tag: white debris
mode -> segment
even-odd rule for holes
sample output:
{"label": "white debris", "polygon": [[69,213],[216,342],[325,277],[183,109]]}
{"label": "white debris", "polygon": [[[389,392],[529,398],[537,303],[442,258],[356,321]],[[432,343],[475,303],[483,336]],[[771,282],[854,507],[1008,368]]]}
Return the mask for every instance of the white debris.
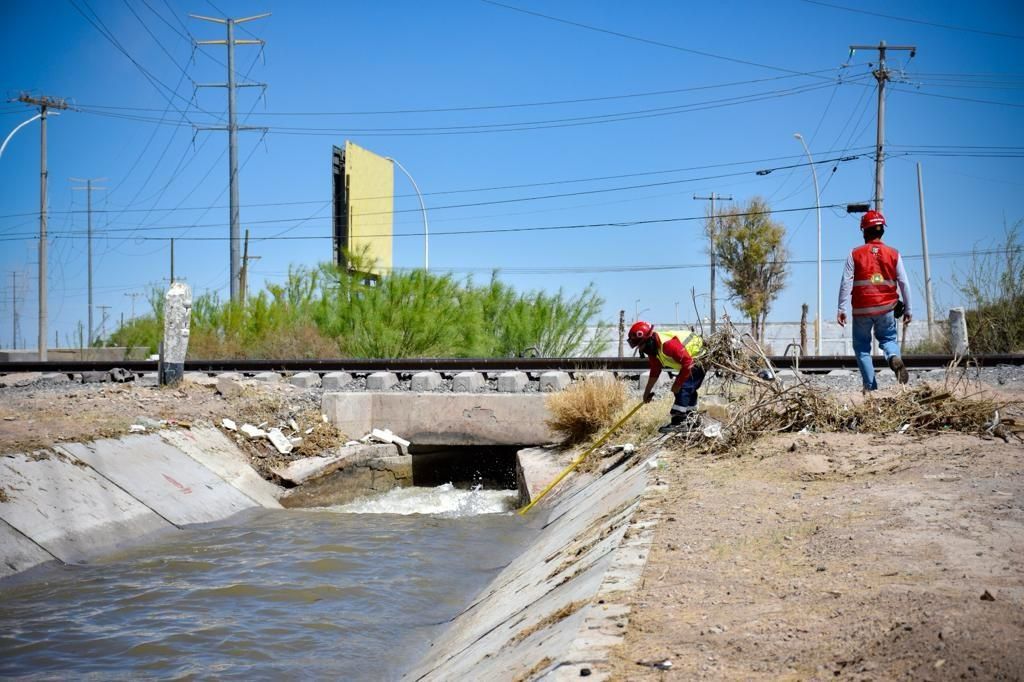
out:
{"label": "white debris", "polygon": [[299,428],[296,422],[293,418],[291,418],[287,421],[289,426],[293,431],[298,432]]}
{"label": "white debris", "polygon": [[324,423],[328,423],[329,421],[328,417],[326,414],[322,414],[321,416]]}
{"label": "white debris", "polygon": [[293,448],[291,441],[277,428],[272,428],[265,434],[267,438],[281,454],[289,454]]}
{"label": "white debris", "polygon": [[302,437],[289,437],[289,441],[292,445],[296,447],[302,443],[303,439]]}
{"label": "white debris", "polygon": [[236,423],[232,420],[227,418],[222,418],[221,425],[226,429],[232,431],[238,431]]}
{"label": "white debris", "polygon": [[656,458],[652,458],[646,462],[646,466],[650,469],[655,469],[659,468],[660,464]]}
{"label": "white debris", "polygon": [[304,433],[307,435],[311,434],[315,428],[311,427],[307,429],[306,429]]}
{"label": "white debris", "polygon": [[713,422],[707,426],[703,429],[703,436],[710,438],[717,438],[721,437],[722,433],[722,428],[721,424],[717,422]]}
{"label": "white debris", "polygon": [[241,432],[251,439],[262,438],[267,436],[267,433],[260,428],[253,426],[250,424],[245,424],[240,428]]}
{"label": "white debris", "polygon": [[394,434],[388,429],[373,429],[369,435],[372,438],[382,442],[395,444],[406,449],[410,444],[410,442]]}
{"label": "white debris", "polygon": [[138,424],[134,424],[129,427],[129,433],[143,433],[146,431],[146,427]]}
{"label": "white debris", "polygon": [[264,421],[257,425],[257,428],[262,428],[268,425],[268,422]]}

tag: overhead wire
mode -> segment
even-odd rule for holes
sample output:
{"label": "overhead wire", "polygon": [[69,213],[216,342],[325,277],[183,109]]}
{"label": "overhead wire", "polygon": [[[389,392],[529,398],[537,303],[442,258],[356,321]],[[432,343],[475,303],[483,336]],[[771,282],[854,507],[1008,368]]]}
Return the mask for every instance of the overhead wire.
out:
{"label": "overhead wire", "polygon": [[892,20],[940,28],[956,31],[1020,40],[1024,39],[1024,35],[977,29],[961,26],[892,15],[859,8],[854,8],[820,0],[803,0],[803,2],[848,12],[880,17]]}
{"label": "overhead wire", "polygon": [[814,72],[794,70],[776,66],[704,51],[620,32],[558,17],[492,0],[480,0],[480,2],[551,21],[638,42],[682,52],[734,63],[798,75],[814,75]]}

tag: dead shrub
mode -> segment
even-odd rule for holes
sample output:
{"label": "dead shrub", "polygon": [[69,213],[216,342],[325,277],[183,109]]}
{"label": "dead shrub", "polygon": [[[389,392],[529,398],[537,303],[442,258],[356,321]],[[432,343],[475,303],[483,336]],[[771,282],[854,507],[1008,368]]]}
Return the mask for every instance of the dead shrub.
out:
{"label": "dead shrub", "polygon": [[567,443],[578,443],[601,430],[612,425],[625,404],[627,396],[627,388],[624,382],[616,380],[590,379],[574,383],[564,390],[553,394],[545,401],[552,418],[546,420],[547,427],[564,436]]}
{"label": "dead shrub", "polygon": [[721,424],[721,433],[695,431],[676,435],[684,446],[715,454],[732,452],[764,435],[777,433],[812,432],[900,433],[927,434],[954,432],[1009,440],[1021,439],[1022,425],[1015,412],[1021,407],[1019,402],[997,399],[969,385],[964,375],[950,367],[944,384],[924,384],[871,394],[861,401],[844,400],[833,391],[813,385],[799,373],[792,383],[775,380],[775,371],[761,346],[747,334],[740,335],[727,322],[720,331],[706,339],[707,352],[701,361],[722,378],[724,391],[733,401],[732,418]]}

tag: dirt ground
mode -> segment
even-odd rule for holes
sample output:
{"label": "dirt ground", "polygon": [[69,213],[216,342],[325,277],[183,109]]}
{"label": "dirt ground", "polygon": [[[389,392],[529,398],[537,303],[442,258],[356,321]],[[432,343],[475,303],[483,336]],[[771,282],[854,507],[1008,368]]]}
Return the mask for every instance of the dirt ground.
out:
{"label": "dirt ground", "polygon": [[[59,442],[78,442],[127,435],[132,425],[143,425],[148,432],[167,427],[188,427],[194,424],[220,424],[224,417],[233,420],[239,427],[244,423],[282,428],[286,435],[300,435],[304,441],[289,455],[281,455],[264,439],[253,441],[236,434],[235,440],[250,457],[253,464],[265,477],[271,478],[270,468],[281,462],[320,452],[328,447],[345,442],[346,438],[332,426],[323,422],[320,415],[320,392],[303,390],[284,383],[246,386],[238,395],[221,395],[213,385],[202,385],[186,381],[173,388],[137,382],[82,384],[78,383],[36,384],[0,387],[0,453],[22,452],[49,447]],[[295,420],[298,431],[293,433],[288,424],[289,419]]]}
{"label": "dirt ground", "polygon": [[639,591],[634,594],[625,643],[613,655],[613,680],[760,679],[1024,679],[1024,445],[952,433],[920,438],[908,435],[796,434],[765,439],[740,456],[714,457],[664,450],[656,485],[643,503],[641,515],[661,518]]}

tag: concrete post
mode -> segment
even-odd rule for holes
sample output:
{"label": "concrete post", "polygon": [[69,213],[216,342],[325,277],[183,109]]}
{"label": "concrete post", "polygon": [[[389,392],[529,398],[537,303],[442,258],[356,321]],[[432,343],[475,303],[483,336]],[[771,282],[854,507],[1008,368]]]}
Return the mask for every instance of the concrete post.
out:
{"label": "concrete post", "polygon": [[950,308],[949,315],[949,321],[951,345],[954,355],[961,356],[966,355],[969,350],[968,333],[966,319],[965,309],[961,307]]}
{"label": "concrete post", "polygon": [[175,385],[181,382],[184,375],[184,363],[187,352],[192,302],[192,294],[189,286],[182,282],[174,282],[170,287],[165,297],[164,314],[164,330],[162,368],[159,379],[160,385]]}

